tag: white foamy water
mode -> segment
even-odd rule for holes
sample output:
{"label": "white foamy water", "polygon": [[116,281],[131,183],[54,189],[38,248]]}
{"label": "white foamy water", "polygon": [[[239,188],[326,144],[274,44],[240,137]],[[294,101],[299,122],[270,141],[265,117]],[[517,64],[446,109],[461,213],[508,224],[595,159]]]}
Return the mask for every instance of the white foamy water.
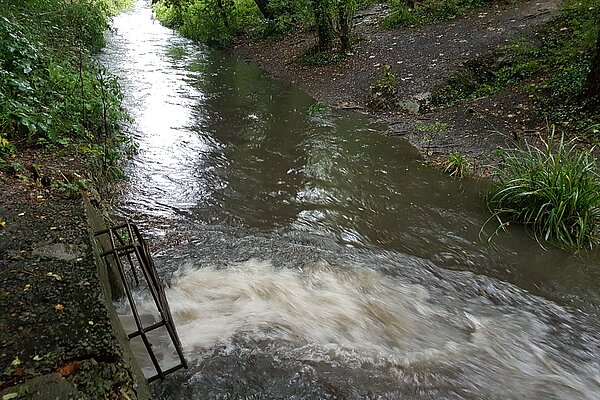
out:
{"label": "white foamy water", "polygon": [[[178,331],[188,358],[194,364],[201,365],[204,358],[211,357],[213,349],[221,347],[228,354],[253,342],[269,343],[270,350],[304,362],[321,362],[353,369],[383,370],[387,380],[395,380],[401,386],[423,385],[423,378],[431,385],[451,385],[464,391],[499,399],[516,398],[599,399],[598,364],[578,365],[556,352],[551,329],[535,315],[512,307],[495,306],[488,302],[451,296],[433,298],[424,286],[405,283],[371,269],[343,268],[322,262],[299,269],[277,269],[267,261],[251,260],[224,268],[195,268],[189,265],[178,271],[167,293]],[[141,313],[152,314],[153,304],[140,297]]]}

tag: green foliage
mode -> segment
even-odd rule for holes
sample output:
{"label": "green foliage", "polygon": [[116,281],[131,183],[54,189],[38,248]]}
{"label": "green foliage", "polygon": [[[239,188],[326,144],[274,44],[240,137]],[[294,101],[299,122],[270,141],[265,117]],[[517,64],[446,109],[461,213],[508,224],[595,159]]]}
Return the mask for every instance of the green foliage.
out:
{"label": "green foliage", "polygon": [[266,18],[262,19],[256,25],[256,29],[253,34],[253,39],[262,40],[271,38],[275,38],[298,29],[302,29],[313,24],[313,14],[311,9],[309,0],[297,0],[293,1],[277,0],[269,0],[268,9],[272,15],[272,18]]}
{"label": "green foliage", "polygon": [[440,122],[439,121],[431,122],[420,120],[415,121],[415,127],[418,131],[425,132],[434,132],[436,133],[448,131],[450,129],[450,125],[446,123]]}
{"label": "green foliage", "polygon": [[[599,18],[600,10],[594,0],[566,0],[560,15],[542,31],[542,38],[518,41],[503,47],[493,54],[477,58],[468,62],[463,70],[453,76],[433,93],[433,103],[439,105],[450,105],[497,93],[505,88],[516,85],[523,85],[526,92],[532,97],[538,108],[552,123],[561,124],[570,130],[576,132],[592,132],[589,127],[600,123],[600,95],[590,99],[583,98],[587,77],[590,69],[599,27],[596,22]],[[592,134],[592,139],[599,140],[600,136]]]}
{"label": "green foliage", "polygon": [[388,28],[393,28],[403,26],[415,26],[453,19],[464,14],[472,9],[497,2],[504,3],[509,3],[515,0],[425,0],[421,2],[417,2],[414,9],[409,8],[406,0],[389,0],[392,11],[389,16],[382,20],[382,26]]}
{"label": "green foliage", "polygon": [[487,199],[488,207],[502,228],[512,222],[522,223],[531,228],[538,240],[552,241],[560,246],[574,248],[590,246],[598,242],[600,223],[600,178],[596,161],[591,151],[577,152],[574,147],[568,147],[563,138],[557,142],[552,134],[540,149],[529,144],[522,148],[502,153],[502,161],[495,173],[497,181]]}
{"label": "green foliage", "polygon": [[86,179],[80,179],[73,182],[58,182],[53,184],[52,186],[62,192],[65,197],[74,199],[79,197],[82,191],[86,190],[89,186],[91,182]]}
{"label": "green foliage", "polygon": [[92,358],[81,361],[78,371],[73,377],[73,380],[79,390],[86,394],[91,398],[96,399],[112,399],[131,398],[136,396],[132,393],[126,394],[123,389],[132,385],[130,373],[120,364],[103,362],[99,362]]}
{"label": "green foliage", "polygon": [[0,158],[24,146],[63,146],[73,142],[82,141],[90,142],[101,141],[106,145],[118,145],[118,129],[121,121],[126,118],[121,107],[122,96],[116,78],[110,75],[91,57],[91,53],[100,49],[104,44],[103,33],[107,26],[108,13],[116,11],[117,6],[125,4],[124,0],[79,0],[67,2],[56,0],[35,0],[19,3],[0,0],[3,15],[0,20]]}
{"label": "green foliage", "polygon": [[[341,0],[266,0],[265,16],[259,9],[256,2],[252,0],[160,0],[154,6],[156,17],[166,26],[178,29],[185,36],[208,44],[215,47],[228,47],[232,45],[234,37],[241,31],[251,31],[253,39],[262,40],[277,37],[298,29],[316,28],[327,35],[329,41],[340,36],[341,48],[347,47],[350,42],[350,22],[355,9],[359,6],[365,6],[371,1]],[[330,50],[328,42],[325,46],[320,46],[319,51]],[[324,21],[326,26],[325,32],[322,30]]]}
{"label": "green foliage", "polygon": [[385,65],[382,76],[379,79],[371,88],[371,98],[369,102],[369,107],[376,110],[388,109],[392,108],[397,104],[398,98],[398,89],[396,76],[392,71],[390,65]]}
{"label": "green foliage", "polygon": [[410,26],[417,25],[418,21],[418,17],[414,11],[409,8],[405,0],[391,0],[390,3],[392,12],[385,18],[380,22],[381,26],[387,28],[393,28],[401,26]]}
{"label": "green foliage", "polygon": [[260,20],[260,13],[254,1],[250,0],[160,0],[154,7],[156,15],[160,22],[167,26],[178,29],[181,34],[189,38],[220,48],[230,47],[236,34],[240,29],[258,24]]}
{"label": "green foliage", "polygon": [[449,154],[444,167],[444,172],[448,173],[451,176],[458,178],[462,178],[468,174],[470,170],[470,164],[467,158],[464,154],[458,153],[453,151]]}
{"label": "green foliage", "polygon": [[153,10],[156,17],[161,23],[163,25],[170,28],[176,29],[183,24],[183,17],[182,13],[179,8],[176,7],[165,2],[158,2],[153,5]]}
{"label": "green foliage", "polygon": [[328,113],[331,111],[331,107],[326,103],[318,101],[314,103],[308,108],[308,114],[313,117],[320,116]]}

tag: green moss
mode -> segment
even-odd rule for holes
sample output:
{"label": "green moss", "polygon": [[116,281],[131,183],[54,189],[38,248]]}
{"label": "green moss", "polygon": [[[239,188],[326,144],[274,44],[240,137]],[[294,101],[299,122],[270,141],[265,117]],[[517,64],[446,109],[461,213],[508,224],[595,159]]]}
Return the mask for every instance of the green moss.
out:
{"label": "green moss", "polygon": [[417,120],[415,123],[415,127],[418,131],[423,132],[434,132],[436,133],[448,131],[450,128],[449,124],[437,121],[432,122],[421,120]]}
{"label": "green moss", "polygon": [[388,28],[393,28],[403,26],[418,26],[446,20],[450,20],[462,15],[475,8],[494,3],[506,4],[516,2],[512,0],[427,0],[420,2],[416,2],[415,9],[410,9],[407,4],[406,0],[390,0],[392,10],[391,14],[381,21],[381,26]]}

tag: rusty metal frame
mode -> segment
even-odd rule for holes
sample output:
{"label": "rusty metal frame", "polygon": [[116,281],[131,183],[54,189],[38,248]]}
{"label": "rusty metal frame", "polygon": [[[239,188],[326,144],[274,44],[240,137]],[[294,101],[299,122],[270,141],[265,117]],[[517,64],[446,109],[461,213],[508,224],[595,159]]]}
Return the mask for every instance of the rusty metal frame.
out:
{"label": "rusty metal frame", "polygon": [[[163,378],[169,374],[183,368],[187,368],[187,362],[183,354],[181,343],[177,334],[164,289],[164,285],[160,279],[146,242],[143,238],[137,226],[127,220],[125,223],[97,232],[93,235],[97,238],[108,237],[109,248],[100,255],[109,269],[111,262],[116,265],[137,329],[127,335],[130,340],[139,336],[144,344],[157,374],[147,378],[148,383]],[[163,371],[146,334],[161,327],[165,327],[179,358],[179,364]],[[140,286],[139,268],[154,301],[161,320],[149,326],[144,326],[137,309],[131,289]]]}

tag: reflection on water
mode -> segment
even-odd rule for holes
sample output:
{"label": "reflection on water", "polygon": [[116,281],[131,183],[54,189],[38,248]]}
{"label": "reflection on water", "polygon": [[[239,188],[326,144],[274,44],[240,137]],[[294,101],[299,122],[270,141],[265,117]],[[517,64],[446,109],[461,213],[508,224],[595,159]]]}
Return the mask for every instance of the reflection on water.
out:
{"label": "reflection on water", "polygon": [[187,41],[152,20],[150,10],[140,0],[131,11],[116,17],[102,60],[122,78],[127,107],[134,120],[128,128],[141,148],[128,167],[129,182],[118,206],[121,213],[139,221],[160,251],[156,256],[163,275],[171,284],[169,294],[186,350],[196,367],[168,381],[160,398],[225,398],[229,392],[235,398],[530,398],[545,399],[598,398],[598,291],[597,254],[574,256],[555,249],[544,251],[518,227],[498,236],[490,246],[485,239],[495,231],[492,226],[480,231],[488,216],[480,201],[486,182],[453,180],[423,163],[412,147],[397,139],[380,135],[385,127],[367,117],[335,110],[309,109],[315,101],[293,87],[269,79],[252,66]]}

